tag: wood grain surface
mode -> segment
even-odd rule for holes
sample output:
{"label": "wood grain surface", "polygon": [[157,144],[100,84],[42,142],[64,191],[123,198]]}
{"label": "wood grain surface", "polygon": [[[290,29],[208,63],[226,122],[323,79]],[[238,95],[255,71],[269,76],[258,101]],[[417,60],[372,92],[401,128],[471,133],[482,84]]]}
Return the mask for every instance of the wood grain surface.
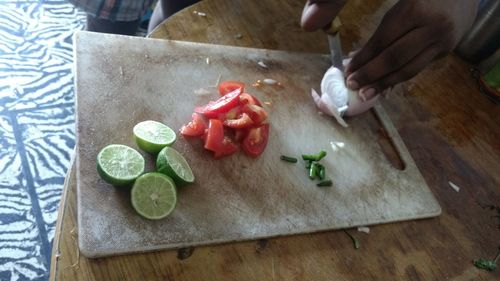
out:
{"label": "wood grain surface", "polygon": [[[500,222],[498,211],[487,206],[500,205],[500,119],[499,108],[480,93],[469,66],[452,54],[434,63],[412,80],[395,88],[388,98],[382,101],[427,183],[439,201],[444,214],[435,219],[396,223],[372,227],[370,234],[348,231],[359,239],[360,247],[357,251],[343,231],[335,231],[197,248],[192,251],[170,251],[97,259],[77,258],[76,231],[76,200],[74,182],[68,179],[55,241],[51,275],[52,280],[496,280],[500,279],[500,271],[489,272],[475,268],[471,261],[478,258],[493,258],[500,243]],[[152,34],[153,37],[171,39],[274,49],[327,53],[327,39],[322,33],[303,33],[298,26],[298,19],[303,5],[302,1],[238,1],[206,0],[170,18]],[[344,25],[341,34],[344,51],[350,50],[366,41],[380,20],[384,12],[393,1],[350,1],[340,15]],[[194,16],[193,10],[207,12],[207,18]],[[458,193],[448,185],[450,180],[461,188]],[[234,36],[238,33],[243,36],[239,39]]]}

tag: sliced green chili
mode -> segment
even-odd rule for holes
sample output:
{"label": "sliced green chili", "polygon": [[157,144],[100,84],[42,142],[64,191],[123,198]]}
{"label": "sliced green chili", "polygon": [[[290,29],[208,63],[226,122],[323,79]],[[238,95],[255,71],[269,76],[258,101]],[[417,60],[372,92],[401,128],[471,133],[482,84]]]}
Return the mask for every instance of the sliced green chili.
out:
{"label": "sliced green chili", "polygon": [[332,186],[332,181],[330,180],[325,180],[320,182],[316,185],[319,187],[325,187]]}
{"label": "sliced green chili", "polygon": [[281,160],[292,163],[297,163],[298,159],[297,161],[297,158],[287,156],[283,155],[281,155],[280,158]]}
{"label": "sliced green chili", "polygon": [[303,154],[302,157],[303,160],[315,161],[319,161],[327,155],[326,151],[321,150],[318,154]]}
{"label": "sliced green chili", "polygon": [[326,173],[325,166],[321,164],[318,164],[319,168],[319,172],[318,173],[319,179],[323,181],[325,179]]}
{"label": "sliced green chili", "polygon": [[311,165],[310,169],[309,170],[309,177],[311,180],[315,179],[318,175],[319,170],[318,168],[318,164],[314,162]]}
{"label": "sliced green chili", "polygon": [[306,165],[305,166],[306,169],[310,169],[312,164],[312,161],[307,161]]}
{"label": "sliced green chili", "polygon": [[353,236],[345,230],[344,231],[351,239],[354,245],[355,250],[356,249],[359,249],[360,245],[359,246],[359,241]]}

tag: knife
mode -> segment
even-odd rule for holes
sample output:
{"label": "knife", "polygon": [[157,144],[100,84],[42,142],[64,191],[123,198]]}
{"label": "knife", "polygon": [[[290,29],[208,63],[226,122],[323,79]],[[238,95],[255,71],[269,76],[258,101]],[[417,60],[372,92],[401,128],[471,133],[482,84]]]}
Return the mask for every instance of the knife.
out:
{"label": "knife", "polygon": [[339,69],[343,72],[344,71],[344,67],[342,62],[343,58],[342,50],[340,41],[339,30],[342,25],[340,19],[337,17],[323,30],[327,33],[330,51],[331,59],[333,66]]}

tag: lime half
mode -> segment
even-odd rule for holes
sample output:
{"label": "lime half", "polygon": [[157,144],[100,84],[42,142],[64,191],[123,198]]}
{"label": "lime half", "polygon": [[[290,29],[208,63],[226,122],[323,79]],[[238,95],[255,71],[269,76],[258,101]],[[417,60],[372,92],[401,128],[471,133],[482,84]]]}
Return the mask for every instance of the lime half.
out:
{"label": "lime half", "polygon": [[97,155],[97,170],[102,179],[111,184],[117,186],[129,185],[144,172],[145,166],[145,161],[142,155],[134,149],[124,145],[116,144],[112,144],[103,148]]}
{"label": "lime half", "polygon": [[139,147],[146,152],[152,154],[156,154],[162,149],[167,146],[172,145],[176,139],[176,135],[174,131],[169,127],[159,122],[148,120],[139,123],[135,125],[133,129],[134,137],[135,141]]}
{"label": "lime half", "polygon": [[194,182],[195,178],[191,169],[189,165],[183,156],[178,152],[174,149],[170,147],[166,147],[161,150],[157,157],[156,166],[157,171],[166,175],[172,178],[178,186],[185,185]]}
{"label": "lime half", "polygon": [[161,219],[169,215],[174,210],[177,200],[175,184],[171,178],[161,173],[147,173],[137,178],[131,191],[131,200],[133,207],[139,214],[145,218],[153,220]]}

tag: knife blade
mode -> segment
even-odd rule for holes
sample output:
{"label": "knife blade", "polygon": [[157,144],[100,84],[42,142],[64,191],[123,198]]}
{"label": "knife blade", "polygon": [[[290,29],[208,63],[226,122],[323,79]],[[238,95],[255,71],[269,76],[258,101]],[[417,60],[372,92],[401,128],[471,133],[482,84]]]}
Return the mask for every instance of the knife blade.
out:
{"label": "knife blade", "polygon": [[325,31],[327,34],[329,45],[331,60],[333,66],[339,69],[343,72],[344,68],[342,61],[343,60],[343,56],[339,34],[339,30],[342,24],[337,16]]}

